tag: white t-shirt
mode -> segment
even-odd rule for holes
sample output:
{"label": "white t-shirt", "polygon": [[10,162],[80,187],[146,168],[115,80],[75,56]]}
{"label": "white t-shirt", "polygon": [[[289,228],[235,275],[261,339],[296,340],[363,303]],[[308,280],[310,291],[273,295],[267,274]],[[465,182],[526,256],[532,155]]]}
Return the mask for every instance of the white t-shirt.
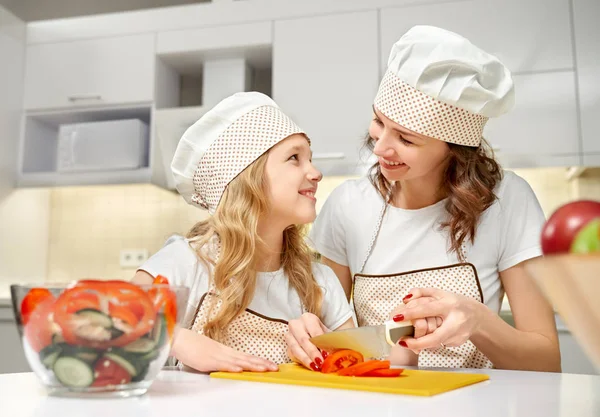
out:
{"label": "white t-shirt", "polygon": [[[189,328],[195,319],[194,314],[203,295],[209,290],[209,272],[190,245],[182,236],[172,236],[166,243],[164,247],[146,261],[139,269],[147,272],[154,277],[160,274],[168,278],[171,284],[190,287],[190,295],[182,325]],[[302,305],[299,297],[295,290],[289,286],[289,282],[282,269],[274,272],[257,273],[257,282],[254,297],[248,308],[267,317],[287,321],[300,317],[303,313]],[[323,290],[322,314],[323,322],[329,329],[335,329],[351,318],[351,311],[342,287],[334,272],[328,266],[313,263],[313,274],[318,284]]]}
{"label": "white t-shirt", "polygon": [[[528,183],[513,172],[505,171],[504,177],[495,190],[497,200],[482,214],[476,233],[474,244],[466,243],[467,261],[476,266],[486,306],[499,313],[504,292],[499,276],[500,272],[528,259],[542,255],[540,237],[545,218],[538,201]],[[440,223],[448,217],[443,200],[435,204],[418,210],[408,210],[389,206],[384,217],[377,240],[363,272],[367,274],[392,274],[459,263],[456,253],[448,251],[449,245],[448,229],[440,230]],[[383,205],[383,199],[367,177],[356,180],[346,181],[333,191],[322,208],[311,230],[309,242],[319,253],[337,263],[349,267],[352,274],[358,273],[365,256]]]}

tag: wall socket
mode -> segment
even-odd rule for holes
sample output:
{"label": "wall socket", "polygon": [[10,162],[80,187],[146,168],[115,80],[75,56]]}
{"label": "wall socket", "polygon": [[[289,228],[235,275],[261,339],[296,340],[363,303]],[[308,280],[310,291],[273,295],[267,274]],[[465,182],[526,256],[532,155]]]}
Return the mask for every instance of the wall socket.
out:
{"label": "wall socket", "polygon": [[143,264],[149,257],[149,253],[147,249],[124,249],[120,251],[120,266],[123,268],[136,268]]}

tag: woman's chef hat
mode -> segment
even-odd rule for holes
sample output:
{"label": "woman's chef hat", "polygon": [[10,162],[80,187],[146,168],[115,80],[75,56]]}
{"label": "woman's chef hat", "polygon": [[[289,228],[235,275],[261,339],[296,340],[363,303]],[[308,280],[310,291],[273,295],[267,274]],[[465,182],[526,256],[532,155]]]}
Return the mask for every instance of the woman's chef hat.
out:
{"label": "woman's chef hat", "polygon": [[258,158],[279,142],[294,134],[306,134],[293,121],[282,112],[274,101],[266,95],[256,92],[245,92],[235,94],[223,100],[185,131],[177,147],[171,166],[177,189],[188,203],[197,205],[208,210],[213,215],[228,184]]}
{"label": "woman's chef hat", "polygon": [[430,26],[415,26],[402,36],[393,46],[388,61],[387,71],[380,85],[374,104],[376,109],[395,122],[414,132],[440,140],[461,145],[476,147],[480,145],[484,126],[488,118],[500,116],[510,110],[514,103],[514,89],[510,71],[495,57],[483,51],[461,36],[446,30]]}

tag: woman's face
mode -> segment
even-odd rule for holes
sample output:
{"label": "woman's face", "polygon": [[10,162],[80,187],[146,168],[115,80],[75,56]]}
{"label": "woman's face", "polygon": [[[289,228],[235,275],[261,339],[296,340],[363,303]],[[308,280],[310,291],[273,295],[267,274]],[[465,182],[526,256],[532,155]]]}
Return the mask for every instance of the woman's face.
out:
{"label": "woman's face", "polygon": [[295,134],[275,145],[269,152],[265,168],[265,173],[267,178],[269,202],[271,210],[269,214],[270,219],[287,225],[311,223],[316,217],[316,201],[315,194],[322,175],[312,164],[312,153],[307,138],[301,134]]}
{"label": "woman's face", "polygon": [[449,154],[449,149],[446,142],[428,137],[411,131],[391,120],[374,108],[374,116],[369,128],[369,136],[375,140],[374,153],[378,158],[382,173],[387,180],[391,182],[407,180],[430,176],[436,173],[445,162]]}

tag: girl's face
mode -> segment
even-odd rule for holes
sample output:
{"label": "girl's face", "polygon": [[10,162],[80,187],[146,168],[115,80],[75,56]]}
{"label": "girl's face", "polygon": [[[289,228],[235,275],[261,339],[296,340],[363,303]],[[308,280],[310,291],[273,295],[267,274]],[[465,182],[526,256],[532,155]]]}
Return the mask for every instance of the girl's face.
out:
{"label": "girl's face", "polygon": [[374,108],[374,116],[369,128],[369,136],[375,140],[374,153],[378,158],[382,173],[387,180],[391,182],[407,180],[430,176],[438,171],[449,155],[449,149],[446,142],[428,137],[411,131],[391,120]]}
{"label": "girl's face", "polygon": [[267,179],[268,189],[267,193],[271,209],[268,219],[283,223],[287,226],[294,224],[304,224],[311,223],[316,217],[316,201],[315,194],[317,190],[318,183],[322,178],[322,174],[312,165],[312,153],[307,138],[301,134],[295,134],[278,143],[269,152],[265,168],[265,174]]}

